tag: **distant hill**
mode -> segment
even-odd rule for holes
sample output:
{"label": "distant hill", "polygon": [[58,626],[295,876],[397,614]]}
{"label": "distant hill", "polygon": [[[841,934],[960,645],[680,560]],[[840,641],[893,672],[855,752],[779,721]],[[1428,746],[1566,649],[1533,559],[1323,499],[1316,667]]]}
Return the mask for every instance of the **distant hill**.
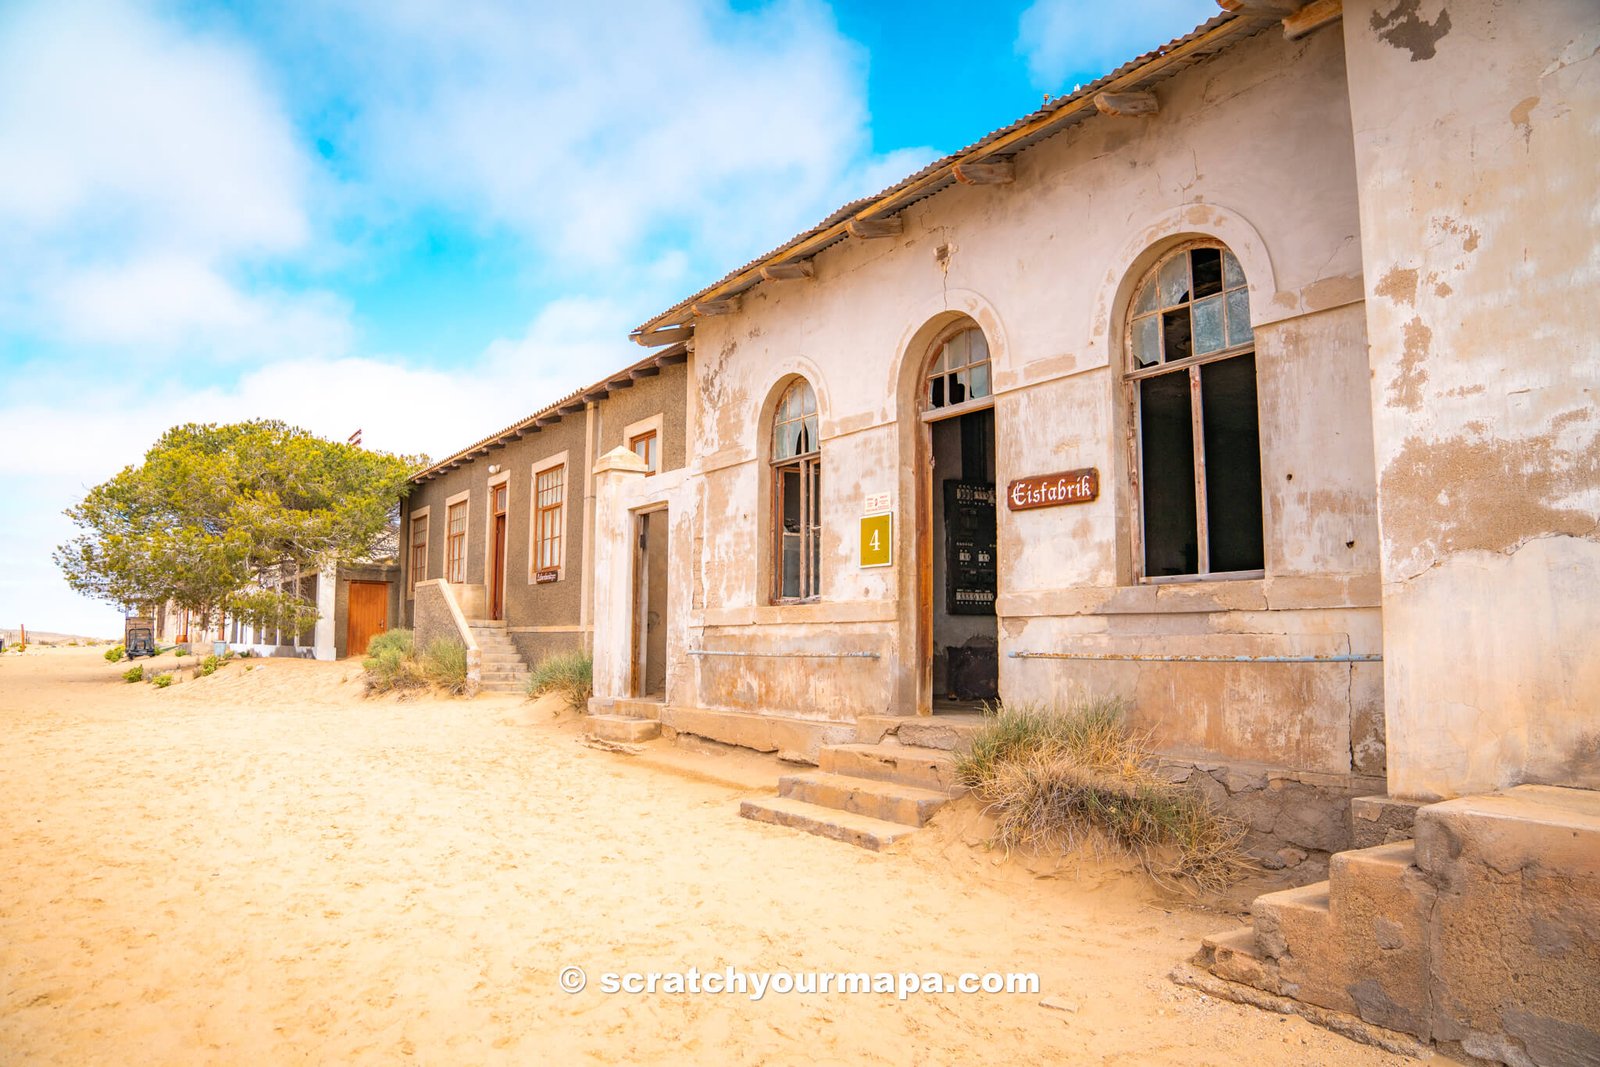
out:
{"label": "distant hill", "polygon": [[[36,644],[47,647],[73,644],[115,644],[120,638],[107,636],[93,637],[65,634],[43,631],[35,631],[30,628],[28,632],[29,645]],[[15,628],[0,628],[0,639],[4,640],[6,647],[13,647],[19,639],[19,631]]]}

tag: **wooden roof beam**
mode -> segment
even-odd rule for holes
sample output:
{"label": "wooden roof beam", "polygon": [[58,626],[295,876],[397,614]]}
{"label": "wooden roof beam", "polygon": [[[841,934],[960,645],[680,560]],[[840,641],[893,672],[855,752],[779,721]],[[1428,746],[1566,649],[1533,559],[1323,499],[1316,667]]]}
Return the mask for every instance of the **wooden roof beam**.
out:
{"label": "wooden roof beam", "polygon": [[765,265],[760,268],[760,276],[765,281],[797,280],[815,278],[815,265],[812,259]]}
{"label": "wooden roof beam", "polygon": [[1314,0],[1296,12],[1282,19],[1286,39],[1295,40],[1342,18],[1342,0]]}
{"label": "wooden roof beam", "polygon": [[897,215],[892,217],[873,219],[853,219],[849,221],[847,229],[851,236],[862,239],[872,239],[899,236],[903,231],[903,219]]}
{"label": "wooden roof beam", "polygon": [[687,362],[688,358],[688,352],[669,352],[657,357],[655,364],[659,367],[667,367]]}
{"label": "wooden roof beam", "polygon": [[637,380],[660,374],[660,368],[654,364],[632,369],[629,373],[630,378]]}
{"label": "wooden roof beam", "polygon": [[1159,110],[1159,102],[1153,92],[1145,92],[1098,93],[1093,97],[1095,107],[1102,115],[1123,117],[1148,117],[1157,114]]}
{"label": "wooden roof beam", "polygon": [[736,295],[724,299],[704,301],[691,305],[691,311],[697,317],[707,317],[735,313],[741,309],[741,298]]}
{"label": "wooden roof beam", "polygon": [[1294,14],[1307,5],[1307,0],[1218,0],[1218,4],[1223,10],[1250,15],[1277,18],[1286,18]]}
{"label": "wooden roof beam", "polygon": [[536,417],[534,424],[536,429],[562,422],[562,416],[556,412],[549,412]]}
{"label": "wooden roof beam", "polygon": [[688,340],[693,334],[693,324],[674,324],[646,332],[632,334],[633,339],[637,344],[648,348],[665,346]]}
{"label": "wooden roof beam", "polygon": [[959,162],[952,165],[952,176],[958,183],[971,186],[986,185],[1009,184],[1014,181],[1014,164],[1010,161],[998,161],[996,162]]}

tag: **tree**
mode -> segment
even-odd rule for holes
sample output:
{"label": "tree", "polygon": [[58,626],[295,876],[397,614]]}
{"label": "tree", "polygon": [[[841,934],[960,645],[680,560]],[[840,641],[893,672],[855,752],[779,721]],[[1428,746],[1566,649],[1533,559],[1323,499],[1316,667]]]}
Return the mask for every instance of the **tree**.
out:
{"label": "tree", "polygon": [[333,442],[275,420],[254,420],[231,425],[186,424],[167,431],[137,464],[89,490],[82,502],[64,512],[82,531],[55,551],[55,559],[73,590],[123,607],[169,603],[194,615],[206,627],[222,615],[296,632],[314,624],[318,614],[284,580],[345,559],[372,557],[394,544],[394,509],[410,487],[408,474],[426,463],[426,458],[398,456]]}

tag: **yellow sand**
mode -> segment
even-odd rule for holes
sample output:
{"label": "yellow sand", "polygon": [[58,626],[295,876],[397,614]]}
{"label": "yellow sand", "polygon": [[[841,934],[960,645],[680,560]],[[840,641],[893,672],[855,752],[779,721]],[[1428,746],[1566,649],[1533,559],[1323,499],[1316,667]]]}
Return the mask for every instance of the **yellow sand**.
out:
{"label": "yellow sand", "polygon": [[[96,649],[54,649],[0,657],[0,1063],[968,1063],[1377,1064],[1403,1061],[1293,1020],[1211,1000],[1167,982],[1165,973],[1228,919],[1176,909],[1136,881],[1111,871],[1042,880],[969,846],[972,807],[953,809],[895,854],[881,855],[736,817],[739,798],[780,773],[776,762],[671,752],[661,762],[591,749],[543,706],[510,699],[362,701],[356,665],[269,661],[161,690],[124,683]],[[1040,995],[878,995],[605,995],[597,990],[604,971],[721,970],[729,964],[751,970],[1038,971]],[[569,963],[588,969],[590,988],[574,996],[557,989],[556,972]]]}

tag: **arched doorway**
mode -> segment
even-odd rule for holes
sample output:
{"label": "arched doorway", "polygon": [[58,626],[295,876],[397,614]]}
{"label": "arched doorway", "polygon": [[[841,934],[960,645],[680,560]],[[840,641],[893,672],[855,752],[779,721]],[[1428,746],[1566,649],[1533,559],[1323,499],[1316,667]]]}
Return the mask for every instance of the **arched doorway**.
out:
{"label": "arched doorway", "polygon": [[923,677],[932,712],[968,712],[998,698],[997,539],[995,428],[990,351],[986,336],[971,320],[960,319],[936,335],[918,383],[917,415],[920,421],[918,507],[919,640]]}

